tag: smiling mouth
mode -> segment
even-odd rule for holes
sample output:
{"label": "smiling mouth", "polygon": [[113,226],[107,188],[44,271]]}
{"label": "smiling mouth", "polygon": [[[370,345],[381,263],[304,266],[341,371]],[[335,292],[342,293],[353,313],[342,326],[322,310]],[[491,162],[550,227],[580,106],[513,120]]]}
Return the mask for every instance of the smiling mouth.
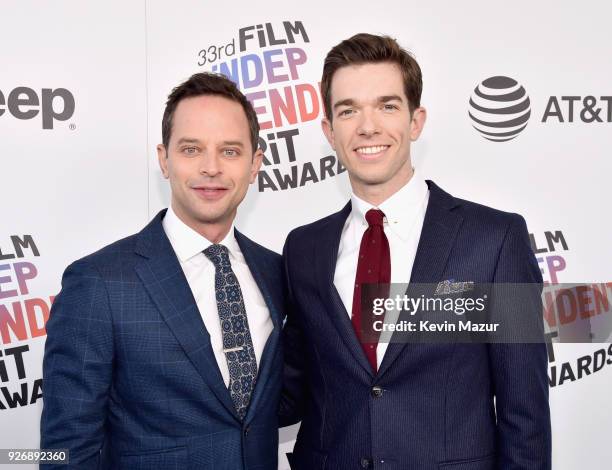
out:
{"label": "smiling mouth", "polygon": [[379,156],[385,152],[391,145],[377,145],[375,146],[365,146],[359,147],[354,150],[359,156],[366,158],[374,158]]}
{"label": "smiling mouth", "polygon": [[227,188],[217,187],[194,187],[193,189],[200,198],[207,200],[215,200],[219,199],[223,197],[227,191]]}

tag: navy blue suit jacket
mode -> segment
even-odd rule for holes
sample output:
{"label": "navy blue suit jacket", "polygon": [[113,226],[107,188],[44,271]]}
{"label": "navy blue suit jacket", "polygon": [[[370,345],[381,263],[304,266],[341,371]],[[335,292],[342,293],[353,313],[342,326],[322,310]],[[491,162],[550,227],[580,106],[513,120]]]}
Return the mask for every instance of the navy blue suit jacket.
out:
{"label": "navy blue suit jacket", "polygon": [[[350,203],[339,212],[290,233],[285,244],[284,259],[290,299],[293,303],[284,330],[286,358],[284,391],[281,412],[283,425],[302,420],[291,461],[293,469],[304,470],[372,468],[390,470],[549,470],[551,465],[551,443],[546,344],[414,344],[390,343],[377,374],[373,373],[354,332],[349,316],[333,283],[335,267],[341,233],[351,209]],[[519,215],[502,212],[454,198],[429,181],[430,197],[411,276],[410,283],[436,283],[450,279],[480,283],[542,283],[541,274],[529,244],[525,222]]]}
{"label": "navy blue suit jacket", "polygon": [[44,383],[44,406],[41,423],[41,448],[50,449],[68,448],[70,452],[70,468],[136,469],[155,469],[276,470],[278,446],[278,405],[281,387],[282,355],[279,338],[283,321],[284,299],[281,257],[235,232],[236,239],[270,312],[274,328],[266,344],[259,365],[259,374],[248,412],[243,423],[238,417],[214,356],[209,337],[180,264],[162,227],[163,210],[139,233],[117,242],[72,264],[64,274],[61,292],[55,300],[47,327],[47,338],[43,365]]}

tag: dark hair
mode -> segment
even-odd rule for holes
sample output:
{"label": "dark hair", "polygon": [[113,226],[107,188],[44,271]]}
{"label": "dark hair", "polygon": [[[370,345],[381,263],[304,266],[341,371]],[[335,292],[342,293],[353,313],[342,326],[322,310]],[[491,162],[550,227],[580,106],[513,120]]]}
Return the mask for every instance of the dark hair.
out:
{"label": "dark hair", "polygon": [[376,63],[389,62],[397,65],[401,71],[404,83],[404,89],[408,102],[410,113],[420,106],[420,101],[422,90],[422,77],[421,70],[413,55],[401,47],[396,40],[388,36],[382,36],[365,33],[359,33],[333,47],[329,52],[325,59],[321,84],[321,90],[326,116],[330,120],[332,119],[331,100],[331,84],[334,73],[342,67],[352,65],[360,65],[368,63]]}
{"label": "dark hair", "polygon": [[249,124],[250,137],[254,153],[258,149],[259,126],[257,116],[252,105],[234,83],[226,77],[220,74],[206,72],[193,74],[190,78],[173,89],[168,97],[162,120],[162,141],[164,146],[168,148],[170,138],[172,130],[173,116],[177,106],[180,101],[187,98],[208,95],[221,96],[233,101],[238,102],[244,110]]}

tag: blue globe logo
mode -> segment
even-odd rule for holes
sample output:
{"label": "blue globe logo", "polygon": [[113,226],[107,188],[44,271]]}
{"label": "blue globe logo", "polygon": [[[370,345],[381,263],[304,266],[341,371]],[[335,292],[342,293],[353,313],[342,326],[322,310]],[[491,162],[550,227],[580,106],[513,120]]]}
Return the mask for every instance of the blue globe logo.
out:
{"label": "blue globe logo", "polygon": [[515,138],[527,126],[531,113],[529,97],[523,87],[514,79],[504,76],[494,76],[484,80],[474,89],[469,102],[469,114],[473,126],[485,139],[496,142],[504,142]]}

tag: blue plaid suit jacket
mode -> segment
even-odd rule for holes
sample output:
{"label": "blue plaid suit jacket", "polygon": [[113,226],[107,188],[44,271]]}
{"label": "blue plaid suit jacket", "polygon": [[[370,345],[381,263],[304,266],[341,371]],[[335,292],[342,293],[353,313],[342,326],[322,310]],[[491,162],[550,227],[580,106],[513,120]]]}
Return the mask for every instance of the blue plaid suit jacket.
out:
{"label": "blue plaid suit jacket", "polygon": [[259,375],[248,412],[243,422],[238,418],[211,348],[210,339],[180,265],[162,227],[162,210],[140,233],[121,240],[72,264],[64,273],[61,292],[55,300],[47,327],[47,339],[43,364],[44,406],[41,422],[41,448],[69,448],[70,464],[64,468],[139,469],[157,469],[273,470],[277,468],[278,430],[277,412],[281,386],[282,354],[279,338],[283,320],[284,292],[280,256],[255,243],[236,231],[235,236],[268,307],[274,326],[259,363]]}

